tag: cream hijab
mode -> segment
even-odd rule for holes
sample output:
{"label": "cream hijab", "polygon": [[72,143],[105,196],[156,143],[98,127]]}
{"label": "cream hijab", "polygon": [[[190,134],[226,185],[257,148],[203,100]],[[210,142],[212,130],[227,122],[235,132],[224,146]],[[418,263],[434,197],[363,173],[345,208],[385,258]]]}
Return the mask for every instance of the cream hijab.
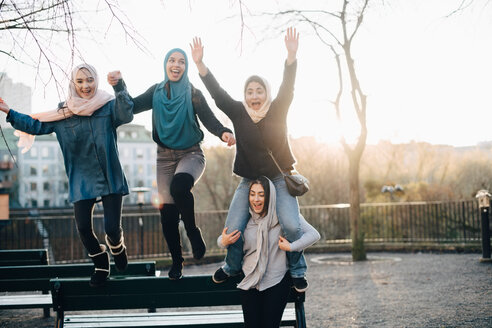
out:
{"label": "cream hijab", "polygon": [[[254,76],[261,79],[265,87],[267,96],[266,100],[260,109],[256,110],[253,109],[247,105],[246,100],[243,100],[243,104],[247,112],[255,124],[256,123],[257,123],[265,117],[269,110],[272,101],[271,96],[271,89],[269,84],[267,80],[262,77],[258,76]],[[247,85],[245,87],[246,90],[248,84],[255,81],[256,80],[249,80],[253,77],[249,77],[247,81]]]}
{"label": "cream hijab", "polygon": [[269,184],[270,194],[268,210],[267,214],[263,217],[261,217],[250,209],[251,218],[258,226],[256,234],[256,251],[253,258],[244,259],[247,261],[253,261],[252,265],[243,265],[243,268],[251,268],[244,272],[245,278],[239,283],[237,287],[244,290],[250,289],[258,284],[261,280],[266,270],[269,256],[269,230],[279,224],[276,211],[276,192],[274,184],[269,180]]}
{"label": "cream hijab", "polygon": [[[85,63],[77,66],[72,70],[71,77],[69,84],[69,95],[63,107],[55,110],[37,113],[30,115],[33,118],[43,122],[50,122],[63,120],[69,118],[74,115],[85,116],[90,116],[97,110],[115,97],[103,90],[98,90],[98,85],[99,81],[97,72],[94,67]],[[77,93],[74,81],[75,80],[77,72],[82,69],[88,70],[95,81],[95,88],[96,90],[92,98],[86,99],[80,97]],[[17,130],[13,134],[19,137],[18,145],[22,153],[26,153],[32,147],[35,137],[36,136]]]}

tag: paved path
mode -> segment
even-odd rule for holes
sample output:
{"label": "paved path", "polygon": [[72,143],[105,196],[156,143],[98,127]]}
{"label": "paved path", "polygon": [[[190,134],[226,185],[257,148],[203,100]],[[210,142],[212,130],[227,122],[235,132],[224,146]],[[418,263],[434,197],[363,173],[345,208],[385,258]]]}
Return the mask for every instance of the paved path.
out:
{"label": "paved path", "polygon": [[[341,327],[492,327],[492,263],[479,263],[480,254],[449,254],[369,253],[367,262],[351,263],[349,254],[308,254],[308,278],[310,283],[306,303],[307,324],[309,328]],[[35,310],[20,310],[0,311],[0,327],[21,328],[47,328],[53,326],[54,318],[43,319],[41,309]],[[217,267],[217,263],[200,266],[186,266],[183,274],[212,274]]]}

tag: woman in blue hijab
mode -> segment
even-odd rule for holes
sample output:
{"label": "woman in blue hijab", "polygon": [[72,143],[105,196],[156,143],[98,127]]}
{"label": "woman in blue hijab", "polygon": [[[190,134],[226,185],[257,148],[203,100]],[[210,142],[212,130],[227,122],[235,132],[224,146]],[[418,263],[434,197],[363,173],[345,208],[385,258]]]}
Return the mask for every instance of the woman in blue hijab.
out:
{"label": "woman in blue hijab", "polygon": [[[235,145],[235,139],[231,130],[223,126],[214,115],[201,92],[193,87],[188,78],[188,59],[183,49],[175,48],[167,53],[164,60],[164,80],[160,83],[154,85],[141,95],[135,98],[129,97],[129,101],[133,103],[133,113],[136,114],[152,108],[153,139],[157,144],[157,181],[162,228],[173,262],[169,274],[170,279],[180,279],[182,275],[183,260],[178,226],[180,218],[183,220],[186,232],[192,246],[193,257],[198,260],[204,256],[206,247],[199,228],[195,225],[194,198],[191,190],[201,176],[205,168],[205,159],[200,144],[204,136],[198,122],[198,118],[208,130],[230,146]],[[111,85],[125,84],[122,79],[107,79]]]}

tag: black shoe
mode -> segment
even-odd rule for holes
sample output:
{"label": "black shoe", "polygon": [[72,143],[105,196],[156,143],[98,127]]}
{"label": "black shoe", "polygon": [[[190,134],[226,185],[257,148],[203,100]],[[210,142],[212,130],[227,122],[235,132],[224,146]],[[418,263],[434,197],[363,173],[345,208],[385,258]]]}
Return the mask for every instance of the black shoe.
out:
{"label": "black shoe", "polygon": [[104,285],[109,278],[109,271],[105,270],[96,269],[92,274],[90,278],[90,282],[89,283],[90,287],[100,287]]}
{"label": "black shoe", "polygon": [[304,277],[294,278],[293,276],[292,280],[294,289],[298,292],[305,292],[308,288],[309,286],[306,278]]}
{"label": "black shoe", "polygon": [[126,247],[124,243],[124,237],[122,236],[120,241],[118,245],[114,246],[110,241],[107,235],[105,237],[106,242],[113,257],[117,271],[121,271],[119,272],[125,271],[128,265],[128,259],[127,254]]}
{"label": "black shoe", "polygon": [[110,270],[109,255],[106,250],[106,246],[102,244],[100,246],[100,252],[96,254],[89,254],[89,256],[92,260],[94,264],[95,269],[90,278],[89,286],[93,287],[98,287],[103,286],[108,279],[110,274]]}
{"label": "black shoe", "polygon": [[197,226],[197,228],[187,234],[191,244],[192,248],[193,257],[198,260],[202,258],[205,254],[206,250],[206,246],[201,233],[201,231]]}
{"label": "black shoe", "polygon": [[115,264],[117,271],[121,272],[126,270],[128,266],[128,259],[126,249],[126,247],[124,247],[119,253],[115,254],[112,253]]}
{"label": "black shoe", "polygon": [[212,280],[217,284],[225,282],[230,276],[221,268],[219,268],[214,274],[212,277]]}
{"label": "black shoe", "polygon": [[173,263],[171,268],[168,274],[170,280],[178,280],[182,278],[182,270],[183,266],[182,263]]}

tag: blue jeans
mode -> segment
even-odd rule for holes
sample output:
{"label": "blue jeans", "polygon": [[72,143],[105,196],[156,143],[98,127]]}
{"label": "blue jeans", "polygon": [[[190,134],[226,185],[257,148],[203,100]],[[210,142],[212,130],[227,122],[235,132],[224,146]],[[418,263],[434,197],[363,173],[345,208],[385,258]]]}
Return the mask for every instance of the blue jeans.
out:
{"label": "blue jeans", "polygon": [[[278,218],[283,231],[284,236],[288,241],[292,242],[300,238],[302,234],[299,217],[300,213],[297,198],[289,195],[283,176],[280,174],[272,180],[275,187],[277,196],[277,202],[276,206]],[[249,219],[249,185],[252,180],[244,178],[243,177],[236,190],[229,209],[225,225],[228,229],[228,233],[237,229],[243,233]],[[235,275],[241,272],[242,268],[243,250],[243,236],[238,241],[227,248],[227,254],[225,260],[225,265],[221,268],[229,275]],[[295,278],[304,277],[307,267],[303,252],[287,252],[287,256],[289,264],[290,275]]]}

